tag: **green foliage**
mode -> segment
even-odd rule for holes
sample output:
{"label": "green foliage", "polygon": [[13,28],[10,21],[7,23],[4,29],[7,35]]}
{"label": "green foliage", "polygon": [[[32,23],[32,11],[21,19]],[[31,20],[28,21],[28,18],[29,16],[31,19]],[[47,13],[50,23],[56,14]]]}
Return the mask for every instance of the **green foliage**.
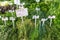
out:
{"label": "green foliage", "polygon": [[[14,16],[16,18],[15,23],[15,27],[12,26],[12,22],[10,21],[11,20],[7,21],[7,25],[5,28],[4,23],[0,18],[0,40],[60,40],[60,30],[59,32],[60,28],[60,0],[51,0],[53,1],[49,0],[42,0],[38,3],[35,2],[35,0],[21,0],[21,4],[23,2],[27,3],[23,6],[26,8],[27,6],[29,14],[27,17],[24,17],[24,23],[21,22],[21,18],[17,18],[16,15],[15,11],[13,14],[14,14],[13,18]],[[50,21],[51,20],[49,20],[45,22],[45,26],[43,27],[41,27],[41,24],[40,19],[42,18],[46,18],[50,15],[55,15],[56,17],[53,21],[51,28],[49,25]],[[38,21],[37,19],[37,24],[36,28],[35,28],[34,24],[35,26],[34,21],[32,18],[33,14],[34,16],[35,14],[40,16],[39,19]],[[5,14],[0,13],[0,14],[3,18],[3,16],[11,17],[12,16],[11,13],[7,12],[5,12]],[[35,9],[36,7],[40,8],[40,10],[38,14]],[[12,0],[11,0],[12,2],[14,1]],[[0,1],[1,1],[2,0],[0,0]]]}

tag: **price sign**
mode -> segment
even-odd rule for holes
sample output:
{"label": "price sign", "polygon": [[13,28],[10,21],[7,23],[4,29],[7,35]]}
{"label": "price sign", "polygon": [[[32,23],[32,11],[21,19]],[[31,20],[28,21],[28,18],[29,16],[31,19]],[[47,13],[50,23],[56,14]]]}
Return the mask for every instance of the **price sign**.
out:
{"label": "price sign", "polygon": [[20,5],[20,0],[14,0],[14,4],[19,5]]}
{"label": "price sign", "polygon": [[16,11],[17,18],[18,17],[28,16],[28,9],[26,8],[22,8],[17,10]]}

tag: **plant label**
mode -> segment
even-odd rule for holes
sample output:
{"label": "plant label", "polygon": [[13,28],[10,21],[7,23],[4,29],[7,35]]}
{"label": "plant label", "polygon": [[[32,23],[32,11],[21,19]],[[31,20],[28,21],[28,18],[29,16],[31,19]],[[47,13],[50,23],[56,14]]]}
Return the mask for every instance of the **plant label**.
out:
{"label": "plant label", "polygon": [[39,15],[36,16],[35,14],[32,18],[34,19],[38,19],[39,17]]}
{"label": "plant label", "polygon": [[28,16],[28,9],[26,8],[22,8],[17,10],[16,11],[17,18],[18,17]]}
{"label": "plant label", "polygon": [[8,19],[8,17],[3,17],[2,19],[3,21],[7,21]]}
{"label": "plant label", "polygon": [[20,0],[14,0],[14,4],[19,5],[20,5]]}
{"label": "plant label", "polygon": [[10,20],[15,20],[15,18],[14,17],[10,17]]}

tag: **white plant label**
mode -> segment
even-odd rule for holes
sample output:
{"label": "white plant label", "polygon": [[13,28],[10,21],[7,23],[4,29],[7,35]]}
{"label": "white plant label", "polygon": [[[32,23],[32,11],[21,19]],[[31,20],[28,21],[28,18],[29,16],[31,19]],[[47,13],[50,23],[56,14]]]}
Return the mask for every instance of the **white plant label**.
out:
{"label": "white plant label", "polygon": [[14,4],[19,5],[20,5],[20,0],[14,0]]}
{"label": "white plant label", "polygon": [[15,18],[14,17],[10,17],[10,21],[11,19],[13,24],[13,29],[15,27],[15,23],[14,22]]}
{"label": "white plant label", "polygon": [[41,19],[42,23],[42,27],[44,25],[45,21],[49,20],[44,18],[43,18]]}
{"label": "white plant label", "polygon": [[17,10],[16,11],[16,16],[19,17],[28,16],[28,9],[26,8],[22,8]]}
{"label": "white plant label", "polygon": [[34,19],[38,19],[39,18],[39,14],[38,16],[34,15],[33,18]]}
{"label": "white plant label", "polygon": [[4,21],[7,21],[8,19],[8,17],[6,17],[1,19]]}
{"label": "white plant label", "polygon": [[11,11],[11,13],[15,11],[13,10],[9,10],[10,13]]}
{"label": "white plant label", "polygon": [[41,0],[36,0],[36,2],[39,2]]}
{"label": "white plant label", "polygon": [[13,14],[14,10],[9,10],[9,11],[13,17]]}
{"label": "white plant label", "polygon": [[10,20],[15,20],[15,18],[11,17],[10,16]]}
{"label": "white plant label", "polygon": [[2,20],[2,22],[3,20],[6,28],[6,22],[8,19],[8,17],[3,17]]}
{"label": "white plant label", "polygon": [[50,20],[50,28],[52,25],[52,19],[53,19],[57,18],[53,15],[54,16],[48,16],[48,17]]}
{"label": "white plant label", "polygon": [[39,17],[39,15],[36,16],[35,14],[32,18],[33,19],[35,19],[35,29],[36,27],[36,22]]}

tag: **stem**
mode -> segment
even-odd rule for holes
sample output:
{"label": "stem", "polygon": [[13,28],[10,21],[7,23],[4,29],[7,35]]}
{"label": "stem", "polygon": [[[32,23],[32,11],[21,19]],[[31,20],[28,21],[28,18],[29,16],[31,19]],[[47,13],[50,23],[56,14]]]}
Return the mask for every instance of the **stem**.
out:
{"label": "stem", "polygon": [[12,15],[13,17],[13,13],[11,13]]}
{"label": "stem", "polygon": [[42,25],[43,27],[45,22],[46,21],[41,21],[43,22]]}
{"label": "stem", "polygon": [[6,21],[4,21],[5,25],[6,28]]}
{"label": "stem", "polygon": [[22,21],[23,24],[23,17],[21,17]]}
{"label": "stem", "polygon": [[50,28],[52,24],[52,19],[50,19]]}
{"label": "stem", "polygon": [[14,22],[14,20],[12,20],[13,25],[13,29],[15,27]]}
{"label": "stem", "polygon": [[35,19],[35,29],[36,27],[36,17]]}

